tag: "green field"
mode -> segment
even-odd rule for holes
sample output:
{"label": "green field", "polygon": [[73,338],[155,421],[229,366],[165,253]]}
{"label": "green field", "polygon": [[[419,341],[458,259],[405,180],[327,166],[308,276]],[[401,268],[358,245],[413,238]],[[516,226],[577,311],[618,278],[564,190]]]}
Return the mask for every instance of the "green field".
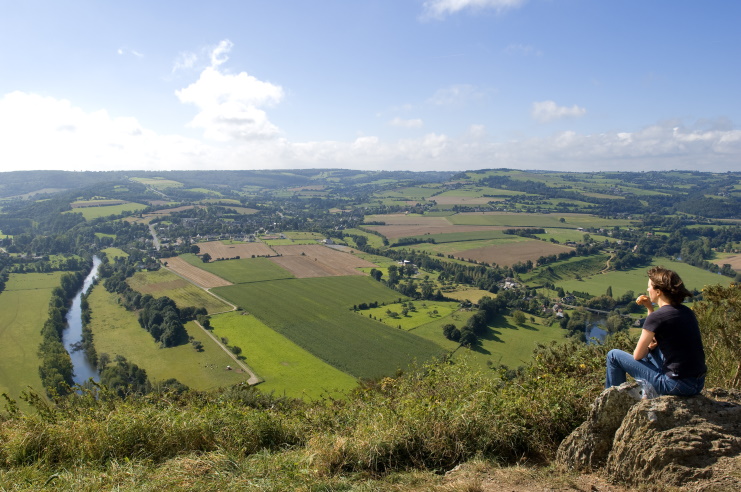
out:
{"label": "green field", "polygon": [[21,392],[29,386],[41,394],[45,394],[39,376],[40,361],[37,355],[38,348],[41,342],[41,328],[48,317],[49,302],[52,289],[60,285],[60,279],[64,272],[11,274],[6,284],[5,290],[0,294],[0,345],[2,349],[2,357],[0,357],[0,394],[5,393],[12,398],[17,400]]}
{"label": "green field", "polygon": [[90,326],[93,332],[97,354],[108,353],[113,360],[116,355],[123,355],[128,360],[145,369],[151,381],[155,382],[174,378],[192,388],[202,390],[226,386],[247,381],[249,374],[225,369],[230,365],[234,366],[234,361],[201,329],[193,323],[188,323],[186,327],[188,334],[203,344],[204,352],[197,352],[190,343],[170,348],[160,348],[151,335],[139,326],[136,313],[127,311],[117,303],[117,295],[109,293],[99,286],[94,288],[89,298],[92,315]]}
{"label": "green field", "polygon": [[197,256],[192,254],[185,254],[179,256],[189,263],[197,267],[207,271],[236,284],[293,278],[292,274],[283,268],[266,258],[247,258],[236,260],[228,260],[205,263]]}
{"label": "green field", "polygon": [[183,184],[177,181],[167,179],[159,177],[147,178],[134,177],[130,180],[158,189],[164,189],[173,187],[178,188],[183,187]]}
{"label": "green field", "polygon": [[[644,293],[647,283],[646,271],[649,267],[624,271],[612,271],[602,274],[593,275],[589,277],[584,277],[581,281],[572,279],[554,283],[567,291],[578,291],[585,292],[595,295],[604,295],[608,286],[612,287],[613,297],[619,297],[629,290],[633,290],[636,295]],[[677,272],[690,290],[695,289],[700,290],[706,285],[722,284],[726,286],[733,282],[731,278],[713,273],[687,264],[667,259],[656,259],[651,265],[661,265]]]}
{"label": "green field", "polygon": [[[389,303],[398,300],[398,293],[367,277],[347,276],[281,280],[214,288],[214,292],[243,308],[268,326],[331,365],[355,377],[364,378],[373,378],[391,374],[415,360],[421,361],[442,353],[441,347],[407,332],[389,327],[364,315],[352,312],[353,305],[372,302]],[[290,303],[291,309],[281,307]]]}
{"label": "green field", "polygon": [[229,341],[229,345],[235,345],[240,347],[246,363],[265,381],[259,387],[264,392],[273,392],[277,395],[286,395],[290,397],[301,397],[317,398],[325,394],[332,394],[353,388],[357,385],[356,379],[321,361],[310,353],[268,327],[252,315],[246,315],[242,312],[232,312],[211,317],[211,324],[217,337],[226,337]]}
{"label": "green field", "polygon": [[[409,331],[434,320],[450,316],[454,312],[458,310],[459,306],[459,302],[429,301],[412,301],[416,311],[409,310],[406,316],[401,315],[403,307],[401,303],[392,303],[385,306],[359,311],[361,315],[373,315],[377,320],[395,328],[399,327],[403,330]],[[388,311],[394,312],[399,315],[396,317],[389,316]]]}
{"label": "green field", "polygon": [[125,212],[132,212],[145,209],[146,205],[133,202],[123,204],[107,206],[77,208],[63,213],[81,213],[85,219],[89,220],[101,217],[107,217],[111,215],[119,215]]}
{"label": "green field", "polygon": [[129,256],[128,253],[125,252],[119,248],[113,247],[108,247],[110,248],[103,249],[102,252],[106,254],[108,258],[112,260],[112,259],[117,257],[126,258]]}
{"label": "green field", "polygon": [[173,300],[179,308],[191,306],[198,307],[205,307],[208,313],[215,313],[233,310],[231,306],[200,288],[165,269],[149,272],[142,271],[127,279],[127,283],[135,290],[144,294],[150,294],[156,298],[166,296]]}

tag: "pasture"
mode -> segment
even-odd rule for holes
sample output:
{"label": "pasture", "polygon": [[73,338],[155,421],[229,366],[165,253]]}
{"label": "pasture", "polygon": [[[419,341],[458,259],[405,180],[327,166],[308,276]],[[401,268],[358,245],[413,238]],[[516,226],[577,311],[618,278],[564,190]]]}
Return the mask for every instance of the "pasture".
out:
{"label": "pasture", "polygon": [[104,252],[108,258],[112,260],[113,259],[117,257],[126,258],[129,256],[128,253],[125,252],[119,248],[114,247],[110,247],[102,250],[103,254]]}
{"label": "pasture", "polygon": [[71,211],[67,211],[62,213],[81,213],[86,220],[91,220],[96,218],[105,217],[112,215],[120,215],[126,212],[133,212],[145,209],[147,205],[133,202],[128,202],[117,205],[103,206],[88,206],[81,208],[76,208]]}
{"label": "pasture", "polygon": [[190,306],[206,308],[208,314],[233,310],[233,307],[186,280],[165,269],[149,272],[141,271],[136,273],[126,281],[133,289],[143,294],[149,294],[156,298],[166,296],[170,298],[181,308]]}
{"label": "pasture", "polygon": [[0,345],[2,349],[2,357],[0,357],[0,394],[5,393],[10,397],[17,400],[22,391],[29,386],[41,394],[45,394],[39,376],[40,361],[37,355],[38,348],[42,340],[40,332],[41,328],[48,317],[49,302],[53,288],[60,286],[60,280],[64,272],[10,274],[5,289],[0,295]]}
{"label": "pasture", "polygon": [[186,324],[187,333],[203,344],[204,350],[198,353],[190,343],[171,348],[160,348],[151,335],[139,325],[136,313],[128,311],[117,303],[117,295],[109,293],[97,285],[88,298],[93,315],[90,324],[93,334],[97,354],[108,353],[113,360],[116,355],[122,355],[129,361],[145,369],[152,382],[161,381],[173,378],[192,388],[202,390],[226,386],[247,381],[250,375],[236,370],[227,370],[226,366],[234,366],[233,360],[201,329],[193,322]]}
{"label": "pasture", "polygon": [[218,338],[225,337],[229,340],[229,345],[235,345],[240,347],[246,363],[265,381],[259,385],[263,392],[299,398],[318,398],[326,394],[336,395],[336,393],[350,389],[357,385],[356,379],[324,362],[259,321],[256,317],[242,312],[230,312],[211,317],[213,332]]}
{"label": "pasture", "polygon": [[177,188],[183,187],[183,184],[177,181],[167,179],[159,177],[148,178],[132,177],[131,180],[156,189]]}
{"label": "pasture", "polygon": [[[387,304],[398,300],[400,294],[365,276],[346,276],[280,280],[215,288],[217,294],[255,315],[260,321],[332,366],[357,378],[373,378],[393,374],[398,368],[404,368],[414,360],[424,360],[442,353],[441,347],[404,331],[392,328],[365,316],[361,316],[351,310],[353,305],[375,302]],[[289,304],[292,309],[283,309],[284,304]]]}
{"label": "pasture", "polygon": [[293,274],[266,258],[250,258],[235,260],[227,260],[204,263],[197,256],[190,254],[180,255],[180,258],[195,268],[203,270],[235,284],[239,283],[260,282],[267,280],[273,280],[289,278],[293,278]]}
{"label": "pasture", "polygon": [[[358,311],[358,314],[364,316],[373,315],[375,319],[395,328],[399,327],[403,330],[409,331],[414,329],[433,320],[440,319],[448,316],[459,309],[459,303],[447,301],[410,301],[416,310],[409,310],[406,315],[401,314],[404,307],[402,304],[406,304],[408,309],[409,303],[393,303],[371,309]],[[395,316],[388,315],[388,311],[398,314]]]}
{"label": "pasture", "polygon": [[[604,295],[608,286],[612,287],[613,297],[619,297],[631,289],[637,296],[646,290],[647,280],[646,272],[649,267],[644,267],[626,271],[610,271],[603,274],[596,274],[579,280],[571,279],[554,283],[567,291],[577,291],[586,292],[592,295]],[[713,285],[720,284],[726,286],[732,282],[731,278],[713,273],[687,264],[664,258],[654,260],[651,265],[660,265],[676,271],[690,290],[695,289],[700,290],[706,285]]]}

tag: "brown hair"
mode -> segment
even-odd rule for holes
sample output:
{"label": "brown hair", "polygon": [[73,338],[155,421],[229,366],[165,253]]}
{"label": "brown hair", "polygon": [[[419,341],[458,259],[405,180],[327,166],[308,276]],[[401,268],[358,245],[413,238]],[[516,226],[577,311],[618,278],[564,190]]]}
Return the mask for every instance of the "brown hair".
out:
{"label": "brown hair", "polygon": [[652,285],[668,297],[672,305],[679,305],[688,297],[694,296],[684,285],[682,280],[677,273],[661,266],[653,266],[647,273]]}

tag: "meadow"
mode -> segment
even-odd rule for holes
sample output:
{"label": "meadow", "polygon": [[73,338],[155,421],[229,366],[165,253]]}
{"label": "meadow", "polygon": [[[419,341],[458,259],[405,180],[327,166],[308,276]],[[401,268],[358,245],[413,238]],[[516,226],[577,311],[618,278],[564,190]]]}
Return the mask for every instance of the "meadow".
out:
{"label": "meadow", "polygon": [[155,297],[167,296],[173,300],[179,308],[190,306],[199,307],[205,307],[208,313],[215,313],[233,310],[231,306],[200,288],[165,269],[150,272],[142,271],[136,273],[126,281],[133,289],[143,294],[149,294]]}
{"label": "meadow", "polygon": [[[334,367],[357,378],[372,378],[392,374],[398,369],[407,367],[414,359],[421,361],[442,354],[441,347],[407,332],[389,327],[368,317],[360,316],[352,310],[353,305],[372,302],[389,303],[397,301],[400,294],[365,276],[348,276],[344,277],[323,277],[279,280],[244,284],[215,288],[214,292],[244,309],[268,326]],[[290,303],[290,310],[281,307]]]}
{"label": "meadow", "polygon": [[119,248],[114,247],[110,247],[102,250],[103,254],[104,252],[108,258],[112,260],[113,259],[117,257],[126,258],[129,256],[128,253],[125,252]]}
{"label": "meadow", "polygon": [[[571,279],[555,282],[556,286],[560,286],[567,291],[575,291],[586,292],[592,295],[604,295],[608,287],[612,287],[613,297],[619,297],[631,289],[637,295],[644,293],[647,283],[646,272],[649,266],[626,271],[611,271],[601,274],[597,274],[586,277],[582,276],[582,280]],[[666,258],[654,260],[650,265],[660,265],[676,271],[690,290],[694,289],[701,290],[706,285],[713,285],[720,284],[726,286],[732,282],[731,278],[713,273],[693,266]]]}
{"label": "meadow", "polygon": [[213,332],[218,338],[225,337],[229,340],[229,345],[241,347],[245,362],[265,381],[259,385],[261,391],[281,396],[315,399],[325,395],[336,395],[357,385],[357,379],[327,364],[267,326],[254,316],[241,312],[232,312],[214,316],[210,320]]}
{"label": "meadow", "polygon": [[107,292],[100,286],[96,286],[88,298],[92,313],[91,325],[97,354],[108,353],[113,360],[118,355],[123,355],[129,361],[145,369],[152,382],[162,381],[173,378],[194,389],[203,390],[231,385],[246,381],[250,375],[234,370],[227,370],[226,367],[234,364],[233,360],[205,332],[192,322],[186,324],[187,334],[203,344],[204,351],[198,353],[190,343],[171,348],[160,348],[151,335],[139,325],[136,313],[128,311],[118,304],[118,296]]}
{"label": "meadow", "polygon": [[[375,319],[395,328],[399,328],[406,331],[412,330],[433,320],[441,319],[449,316],[459,309],[459,303],[447,301],[410,301],[416,310],[409,310],[406,315],[402,315],[402,310],[407,303],[393,303],[378,307],[360,311],[357,312],[363,316],[373,315]],[[388,311],[398,314],[394,317],[388,314]]]}
{"label": "meadow", "polygon": [[0,295],[0,346],[2,346],[2,357],[0,357],[0,394],[5,393],[10,397],[17,400],[22,391],[29,386],[41,394],[44,394],[39,374],[40,359],[37,354],[38,348],[42,340],[40,331],[49,315],[49,303],[53,288],[60,286],[60,280],[64,272],[11,274],[4,290]]}
{"label": "meadow", "polygon": [[173,187],[178,188],[183,187],[183,184],[177,181],[171,180],[165,178],[157,177],[152,178],[130,177],[131,180],[156,189],[164,189]]}
{"label": "meadow", "polygon": [[77,208],[63,213],[79,213],[87,220],[103,217],[107,217],[111,215],[120,215],[125,212],[134,212],[146,208],[146,205],[133,202],[131,202],[118,205],[91,207]]}
{"label": "meadow", "polygon": [[202,269],[236,284],[280,279],[293,278],[292,274],[283,268],[266,258],[245,258],[237,260],[228,260],[203,263],[200,258],[195,255],[189,254],[180,255],[180,257],[192,265]]}

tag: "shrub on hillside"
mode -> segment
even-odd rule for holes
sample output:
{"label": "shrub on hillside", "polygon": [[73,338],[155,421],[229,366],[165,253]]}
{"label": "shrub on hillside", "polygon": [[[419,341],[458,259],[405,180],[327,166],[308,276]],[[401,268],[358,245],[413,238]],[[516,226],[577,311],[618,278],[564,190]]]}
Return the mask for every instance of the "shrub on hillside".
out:
{"label": "shrub on hillside", "polygon": [[741,388],[741,285],[733,283],[727,287],[719,285],[706,287],[703,291],[703,300],[695,305],[695,311],[697,315],[703,339],[708,369],[705,387]]}

